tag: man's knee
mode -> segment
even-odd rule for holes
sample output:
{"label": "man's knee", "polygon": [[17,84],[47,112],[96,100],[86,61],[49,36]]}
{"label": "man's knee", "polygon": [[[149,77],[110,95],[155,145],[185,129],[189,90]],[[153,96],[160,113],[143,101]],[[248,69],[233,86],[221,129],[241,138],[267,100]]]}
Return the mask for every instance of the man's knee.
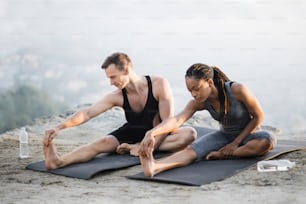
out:
{"label": "man's knee", "polygon": [[183,127],[182,129],[181,127],[180,133],[180,137],[179,135],[178,140],[180,140],[182,144],[183,145],[187,145],[192,143],[197,137],[197,133],[195,129],[191,127]]}
{"label": "man's knee", "polygon": [[196,140],[197,136],[197,132],[194,128],[190,127],[186,127],[186,131],[185,129],[186,133],[187,139],[189,142],[190,143],[191,143]]}
{"label": "man's knee", "polygon": [[105,137],[101,138],[101,143],[109,145],[118,145],[120,144],[116,137],[115,137],[111,135],[106,135],[108,136],[103,136]]}
{"label": "man's knee", "polygon": [[119,144],[118,140],[113,136],[109,135],[107,136],[105,136],[90,144],[88,144],[89,149],[90,148],[98,154],[99,153],[104,150],[108,152],[109,151],[115,150],[116,148]]}

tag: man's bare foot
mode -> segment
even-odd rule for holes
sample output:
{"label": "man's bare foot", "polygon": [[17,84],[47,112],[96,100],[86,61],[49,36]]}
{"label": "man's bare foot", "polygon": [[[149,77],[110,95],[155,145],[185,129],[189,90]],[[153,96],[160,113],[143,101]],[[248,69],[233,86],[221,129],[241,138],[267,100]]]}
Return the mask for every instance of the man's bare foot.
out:
{"label": "man's bare foot", "polygon": [[153,157],[153,153],[152,155],[151,153],[149,157],[141,155],[139,155],[141,163],[142,168],[144,172],[144,175],[148,177],[153,177],[156,172],[154,172],[155,166],[155,161]]}
{"label": "man's bare foot", "polygon": [[206,160],[214,160],[221,159],[225,158],[223,154],[221,152],[217,151],[213,151],[211,152],[206,156]]}
{"label": "man's bare foot", "polygon": [[119,154],[124,154],[129,153],[134,156],[139,156],[138,149],[139,151],[139,143],[133,144],[123,143],[117,147],[116,152]]}
{"label": "man's bare foot", "polygon": [[45,159],[45,165],[48,170],[59,168],[62,162],[60,161],[59,156],[57,153],[55,148],[53,142],[50,142],[48,146],[44,145],[43,148]]}
{"label": "man's bare foot", "polygon": [[45,159],[47,157],[46,153],[47,154],[48,138],[47,136],[44,136],[42,143],[43,147],[43,151],[44,157]]}

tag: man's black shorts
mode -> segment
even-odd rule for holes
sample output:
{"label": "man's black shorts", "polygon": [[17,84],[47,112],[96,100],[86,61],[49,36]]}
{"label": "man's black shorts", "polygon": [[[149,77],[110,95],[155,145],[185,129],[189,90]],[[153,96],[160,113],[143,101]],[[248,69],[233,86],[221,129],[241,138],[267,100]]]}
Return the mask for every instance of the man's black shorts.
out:
{"label": "man's black shorts", "polygon": [[108,135],[112,135],[115,137],[116,137],[120,144],[123,143],[135,144],[136,143],[141,142],[144,137],[146,132],[152,128],[152,127],[137,126],[126,123],[123,126],[116,130],[108,134]]}

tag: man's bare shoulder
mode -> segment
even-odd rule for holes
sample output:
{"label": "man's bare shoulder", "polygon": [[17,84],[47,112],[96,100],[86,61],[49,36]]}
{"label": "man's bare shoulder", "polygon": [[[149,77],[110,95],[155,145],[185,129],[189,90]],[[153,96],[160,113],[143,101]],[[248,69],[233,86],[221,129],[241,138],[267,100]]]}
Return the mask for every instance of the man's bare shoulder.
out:
{"label": "man's bare shoulder", "polygon": [[102,100],[104,101],[108,101],[110,103],[114,105],[112,106],[122,106],[123,104],[123,100],[122,91],[119,89],[116,90],[111,92],[104,96]]}
{"label": "man's bare shoulder", "polygon": [[153,86],[164,86],[169,84],[168,80],[166,78],[159,76],[150,76]]}
{"label": "man's bare shoulder", "polygon": [[172,93],[171,88],[167,79],[163,77],[157,76],[151,76],[153,92],[154,96],[157,100],[164,99],[168,99],[172,97]]}

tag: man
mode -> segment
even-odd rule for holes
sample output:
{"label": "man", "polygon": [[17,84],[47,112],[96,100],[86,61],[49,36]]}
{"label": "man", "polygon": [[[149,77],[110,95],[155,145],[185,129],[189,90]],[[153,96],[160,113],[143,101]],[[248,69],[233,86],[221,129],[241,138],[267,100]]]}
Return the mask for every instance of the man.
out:
{"label": "man", "polygon": [[[105,153],[116,152],[121,154],[129,152],[137,157],[138,153],[138,147],[146,132],[151,129],[162,121],[173,116],[173,101],[171,91],[168,83],[166,79],[159,77],[139,76],[134,72],[130,58],[125,53],[115,53],[105,59],[102,66],[111,84],[119,88],[115,91],[110,93],[91,106],[76,113],[65,121],[52,129],[45,132],[44,142],[44,148],[45,164],[47,169],[54,169],[69,165],[74,163],[85,162],[93,158],[100,153]],[[53,140],[57,135],[60,130],[82,124],[115,106],[124,108],[127,123],[120,128],[93,142],[80,147],[69,153],[59,156],[53,143]],[[160,135],[156,136],[156,142],[153,149],[164,151],[177,151],[183,149],[189,144],[195,140],[196,134],[193,128],[187,127],[182,127],[174,131],[169,135]]]}

